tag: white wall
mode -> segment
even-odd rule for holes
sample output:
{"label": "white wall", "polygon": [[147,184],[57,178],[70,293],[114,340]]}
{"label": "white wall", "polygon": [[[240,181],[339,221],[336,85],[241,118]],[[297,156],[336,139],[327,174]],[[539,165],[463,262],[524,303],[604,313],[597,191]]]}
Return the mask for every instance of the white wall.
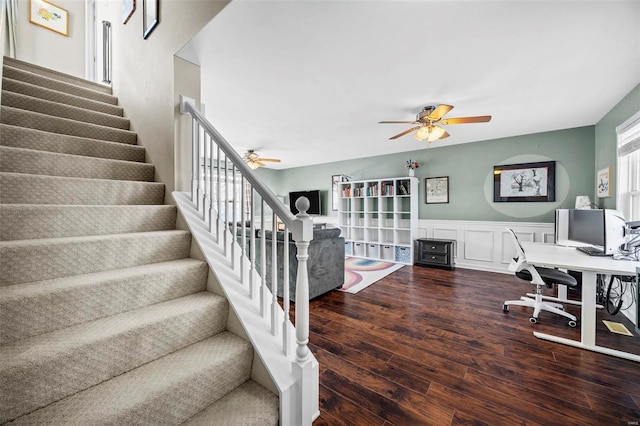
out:
{"label": "white wall", "polygon": [[29,22],[29,0],[18,0],[18,10],[17,55],[17,59],[25,61],[79,77],[84,78],[85,74],[85,0],[53,0],[54,4],[68,11],[69,17],[69,35],[65,36]]}
{"label": "white wall", "polygon": [[174,87],[174,53],[219,12],[228,3],[220,1],[185,0],[179,1],[160,0],[159,24],[146,40],[142,37],[143,16],[142,2],[137,0],[137,8],[126,25],[122,25],[122,6],[120,0],[107,0],[109,17],[112,24],[113,50],[113,91],[118,98],[132,124],[132,129],[138,133],[138,144],[147,148],[147,160],[156,166],[156,180],[165,183],[167,203],[171,200],[170,194],[175,188],[174,157],[174,146],[175,124],[178,108]]}

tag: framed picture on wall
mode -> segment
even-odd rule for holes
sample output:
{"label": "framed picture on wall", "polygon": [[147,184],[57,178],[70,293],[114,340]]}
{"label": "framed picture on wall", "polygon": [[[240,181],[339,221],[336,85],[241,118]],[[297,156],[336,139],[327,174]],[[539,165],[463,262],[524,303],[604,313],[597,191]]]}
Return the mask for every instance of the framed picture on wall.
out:
{"label": "framed picture on wall", "polygon": [[129,20],[133,14],[136,8],[136,0],[123,0],[123,10],[122,14],[123,24],[126,24]]}
{"label": "framed picture on wall", "polygon": [[159,0],[143,0],[143,38],[147,39],[151,33],[159,23]]}
{"label": "framed picture on wall", "polygon": [[68,36],[68,29],[69,15],[67,10],[45,0],[29,0],[29,22],[65,36]]}
{"label": "framed picture on wall", "polygon": [[606,168],[598,171],[596,179],[596,194],[598,198],[604,198],[610,196],[610,167]]}
{"label": "framed picture on wall", "polygon": [[555,161],[544,162],[526,163],[494,166],[494,202],[546,202],[555,201]]}
{"label": "framed picture on wall", "polygon": [[449,203],[449,180],[448,176],[444,177],[434,177],[425,179],[425,204]]}
{"label": "framed picture on wall", "polygon": [[339,195],[339,183],[342,182],[343,175],[333,175],[332,178],[332,189],[331,193],[332,197],[332,210],[336,211],[337,209],[338,211]]}

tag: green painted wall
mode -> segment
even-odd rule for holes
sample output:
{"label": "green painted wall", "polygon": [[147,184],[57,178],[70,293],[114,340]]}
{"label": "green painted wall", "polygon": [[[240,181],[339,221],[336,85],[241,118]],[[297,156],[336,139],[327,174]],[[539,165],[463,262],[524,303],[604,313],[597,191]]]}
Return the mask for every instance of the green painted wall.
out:
{"label": "green painted wall", "polygon": [[[595,127],[595,151],[596,157],[594,173],[611,165],[610,189],[611,197],[600,199],[599,202],[604,208],[616,208],[616,199],[617,145],[616,127],[624,122],[640,110],[640,83],[608,113],[599,121]],[[595,181],[592,193],[592,197],[595,197]]]}
{"label": "green painted wall", "polygon": [[[330,201],[331,175],[346,174],[355,180],[403,176],[408,173],[404,166],[409,158],[419,162],[421,166],[415,172],[420,181],[420,205],[419,218],[424,219],[553,222],[555,209],[573,207],[576,195],[593,194],[595,152],[594,147],[595,134],[593,126],[514,137],[373,157],[282,170],[277,172],[261,170],[277,195],[285,195],[290,191],[317,189],[326,191],[323,201],[324,215],[335,216],[337,212],[331,211]],[[493,203],[493,166],[496,165],[556,160],[556,202],[522,203]],[[450,200],[449,204],[425,205],[424,200],[424,177],[449,176],[450,186]]]}

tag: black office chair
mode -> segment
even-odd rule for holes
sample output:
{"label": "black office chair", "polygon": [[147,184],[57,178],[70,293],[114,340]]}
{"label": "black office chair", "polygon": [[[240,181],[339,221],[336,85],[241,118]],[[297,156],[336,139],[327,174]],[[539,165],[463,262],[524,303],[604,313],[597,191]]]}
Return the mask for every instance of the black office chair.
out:
{"label": "black office chair", "polygon": [[552,268],[536,267],[527,263],[525,253],[513,230],[508,229],[516,247],[517,255],[512,261],[509,266],[509,270],[515,273],[518,278],[528,281],[536,286],[536,292],[534,298],[522,296],[520,300],[509,300],[504,302],[503,309],[505,313],[509,311],[509,306],[513,305],[531,307],[534,309],[533,315],[528,320],[533,324],[537,323],[540,311],[547,311],[569,318],[568,325],[575,328],[577,324],[577,317],[565,311],[563,305],[559,303],[544,301],[542,294],[543,285],[551,289],[556,284],[565,285],[569,287],[576,287],[577,283],[576,279],[567,273]]}

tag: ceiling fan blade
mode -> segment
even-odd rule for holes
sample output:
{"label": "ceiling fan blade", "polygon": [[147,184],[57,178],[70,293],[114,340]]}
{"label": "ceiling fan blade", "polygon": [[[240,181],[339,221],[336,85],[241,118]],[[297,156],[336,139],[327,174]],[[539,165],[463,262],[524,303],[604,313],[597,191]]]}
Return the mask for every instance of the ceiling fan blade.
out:
{"label": "ceiling fan blade", "polygon": [[464,117],[456,118],[452,118],[441,120],[440,124],[447,125],[455,124],[476,123],[489,122],[493,118],[489,115],[487,116]]}
{"label": "ceiling fan blade", "polygon": [[400,137],[412,132],[418,129],[423,126],[417,126],[412,128],[398,134],[389,138],[390,140],[399,138]]}
{"label": "ceiling fan blade", "polygon": [[439,120],[452,109],[453,109],[453,106],[444,104],[441,104],[436,107],[432,113],[427,116],[428,119],[432,121],[437,121]]}
{"label": "ceiling fan blade", "polygon": [[254,160],[254,164],[255,164],[259,167],[265,167],[266,165],[259,160]]}
{"label": "ceiling fan blade", "polygon": [[281,161],[280,159],[264,158],[258,158],[257,161],[264,162],[275,162],[280,163]]}
{"label": "ceiling fan blade", "polygon": [[443,139],[449,137],[450,135],[449,133],[445,131],[441,137],[438,139]]}
{"label": "ceiling fan blade", "polygon": [[415,121],[381,121],[377,123],[380,124],[419,124]]}

